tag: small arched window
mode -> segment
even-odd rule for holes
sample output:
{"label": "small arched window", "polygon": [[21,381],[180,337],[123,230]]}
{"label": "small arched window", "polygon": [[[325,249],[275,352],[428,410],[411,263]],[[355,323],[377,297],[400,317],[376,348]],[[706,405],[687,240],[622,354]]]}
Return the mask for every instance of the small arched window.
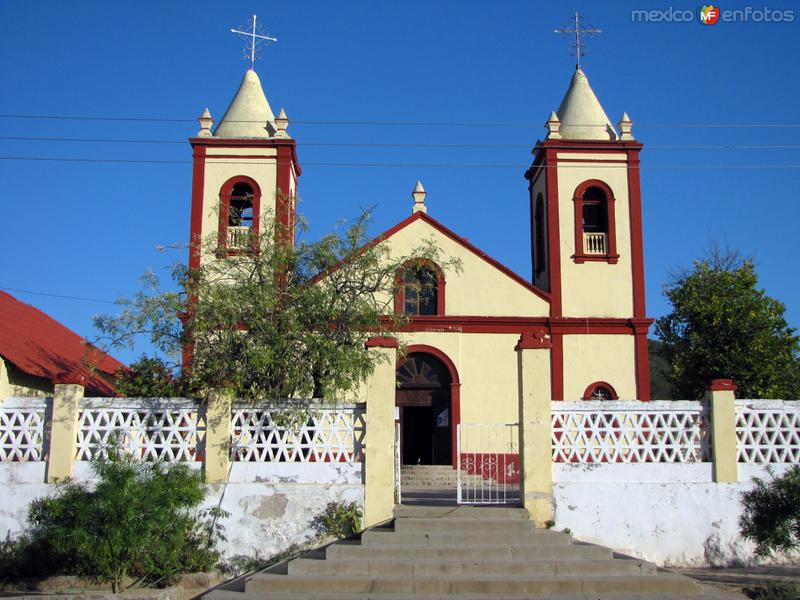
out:
{"label": "small arched window", "polygon": [[576,251],[574,257],[575,262],[580,263],[590,261],[605,261],[613,264],[617,262],[619,257],[616,250],[615,227],[615,201],[612,191],[604,182],[597,180],[589,180],[580,185],[576,190],[574,198],[575,210],[575,243]]}
{"label": "small arched window", "polygon": [[415,262],[404,266],[398,277],[398,292],[395,302],[396,312],[409,316],[432,316],[444,314],[444,279],[441,271],[438,266],[428,261],[423,262]]}
{"label": "small arched window", "polygon": [[611,385],[602,381],[598,381],[589,385],[584,392],[582,399],[585,400],[618,400],[618,395]]}
{"label": "small arched window", "polygon": [[220,191],[219,239],[220,249],[225,251],[229,254],[235,254],[252,250],[259,231],[260,189],[255,181],[248,177],[240,176],[228,180],[222,187]]}

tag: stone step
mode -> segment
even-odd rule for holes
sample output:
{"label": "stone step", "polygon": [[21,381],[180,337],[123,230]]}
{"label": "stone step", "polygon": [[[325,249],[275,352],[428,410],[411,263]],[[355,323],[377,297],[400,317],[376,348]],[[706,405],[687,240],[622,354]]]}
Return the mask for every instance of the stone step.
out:
{"label": "stone step", "polygon": [[429,518],[456,519],[469,518],[479,520],[489,518],[504,519],[529,520],[529,514],[525,509],[517,507],[499,506],[420,506],[398,505],[393,508],[395,519],[410,518]]}
{"label": "stone step", "polygon": [[[366,546],[352,542],[344,542],[329,546],[326,550],[326,559],[331,560],[390,560],[398,562],[433,561],[476,561],[487,558],[487,549],[479,545],[459,547],[456,551],[452,548],[422,547],[416,546]],[[607,548],[585,544],[574,544],[557,546],[539,545],[514,547],[510,545],[492,548],[490,555],[493,560],[535,561],[548,559],[562,561],[607,560],[612,558],[612,552]]]}
{"label": "stone step", "polygon": [[489,517],[485,519],[463,518],[417,518],[411,519],[403,518],[395,520],[394,531],[398,533],[423,532],[443,532],[471,534],[484,532],[488,534],[506,532],[512,533],[519,532],[537,532],[533,522]]}
{"label": "stone step", "polygon": [[536,530],[530,527],[528,523],[520,524],[520,531],[453,531],[441,530],[428,532],[424,531],[398,532],[387,529],[375,529],[364,532],[361,537],[361,545],[369,546],[438,547],[442,548],[471,546],[481,546],[489,552],[496,547],[519,546],[542,546],[565,545],[571,544],[571,538],[559,532],[544,530]]}
{"label": "stone step", "polygon": [[636,590],[636,594],[699,594],[703,591],[696,582],[686,577],[666,573],[655,576],[594,576],[508,577],[472,576],[443,578],[439,577],[353,577],[301,576],[262,574],[247,582],[245,596],[256,593],[261,597],[269,598],[272,593],[296,592],[298,599],[314,593],[351,593],[366,594],[381,593],[426,595],[431,594],[492,594],[530,596],[528,595],[598,594],[617,593],[623,590]]}
{"label": "stone step", "polygon": [[652,575],[655,571],[655,566],[644,561],[624,560],[580,560],[566,561],[546,560],[530,561],[518,560],[428,561],[400,562],[391,560],[368,559],[341,560],[297,559],[288,565],[288,574],[297,576],[368,577],[462,577],[480,575],[491,573],[493,577],[542,576],[597,576],[620,575]]}

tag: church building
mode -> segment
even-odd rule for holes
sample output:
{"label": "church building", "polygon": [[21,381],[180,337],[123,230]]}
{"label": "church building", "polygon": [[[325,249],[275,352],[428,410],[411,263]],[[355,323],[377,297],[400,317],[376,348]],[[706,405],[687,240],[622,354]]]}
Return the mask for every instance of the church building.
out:
{"label": "church building", "polygon": [[[526,195],[530,206],[531,272],[525,275],[515,273],[446,226],[447,217],[426,204],[426,190],[419,181],[414,189],[410,215],[376,238],[398,257],[407,255],[424,241],[432,238],[446,258],[459,258],[463,269],[457,274],[427,263],[405,271],[394,309],[409,316],[400,336],[407,353],[398,359],[396,400],[404,464],[457,465],[457,424],[514,423],[518,418],[518,378],[516,345],[522,341],[549,338],[550,380],[541,383],[549,387],[552,400],[649,400],[648,329],[653,320],[646,317],[639,159],[642,144],[635,140],[627,113],[614,128],[581,69],[576,68],[559,108],[546,119],[546,137],[534,145],[532,164],[524,174],[528,192],[520,184],[520,202]],[[216,231],[223,255],[246,252],[250,232],[259,232],[273,215],[293,239],[298,179],[302,171],[284,110],[275,117],[255,71],[248,69],[227,111],[215,128],[207,108],[200,118],[201,130],[190,142],[193,149],[190,267],[215,256],[203,254],[199,241]],[[436,286],[422,284],[431,277]]]}

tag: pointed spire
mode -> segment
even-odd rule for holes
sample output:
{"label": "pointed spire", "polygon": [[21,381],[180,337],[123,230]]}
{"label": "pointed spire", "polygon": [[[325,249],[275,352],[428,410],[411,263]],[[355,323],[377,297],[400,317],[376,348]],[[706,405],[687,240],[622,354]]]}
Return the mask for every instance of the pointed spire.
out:
{"label": "pointed spire", "polygon": [[259,77],[253,69],[248,69],[243,78],[239,88],[214,133],[215,138],[269,138],[274,134],[275,130],[274,116],[263,90]]}
{"label": "pointed spire", "polygon": [[426,192],[420,180],[418,180],[414,189],[412,196],[414,200],[414,204],[412,208],[412,213],[422,212],[427,213],[427,208],[425,204]]}
{"label": "pointed spire", "polygon": [[212,137],[211,127],[213,126],[213,120],[210,113],[209,109],[206,107],[201,115],[198,119],[198,121],[200,124],[200,130],[197,135],[199,137]]}
{"label": "pointed spire", "polygon": [[275,138],[289,139],[291,137],[287,132],[289,121],[284,109],[282,107],[278,116],[275,120],[276,131],[274,135]]}
{"label": "pointed spire", "polygon": [[623,141],[630,141],[635,139],[632,133],[632,129],[633,123],[627,113],[628,112],[624,112],[618,124],[619,129],[621,134],[619,139]]}
{"label": "pointed spire", "polygon": [[586,76],[581,68],[577,68],[572,78],[568,89],[557,112],[557,116],[560,120],[560,136],[565,139],[584,140],[617,140],[618,136],[590,85]]}
{"label": "pointed spire", "polygon": [[561,139],[560,128],[560,122],[555,112],[551,112],[551,114],[546,123],[545,126],[547,128],[548,132],[546,139]]}

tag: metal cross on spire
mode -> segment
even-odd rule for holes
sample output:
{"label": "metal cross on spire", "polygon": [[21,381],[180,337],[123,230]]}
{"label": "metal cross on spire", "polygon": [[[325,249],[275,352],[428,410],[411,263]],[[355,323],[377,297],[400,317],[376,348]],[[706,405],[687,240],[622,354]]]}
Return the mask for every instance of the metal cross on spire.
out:
{"label": "metal cross on spire", "polygon": [[263,33],[257,26],[257,16],[254,14],[252,18],[252,31],[247,31],[232,29],[230,31],[240,36],[249,43],[245,48],[245,58],[250,60],[252,69],[254,68],[254,64],[260,54],[257,50],[258,44],[267,41],[277,42],[277,39],[268,35]]}
{"label": "metal cross on spire", "polygon": [[[565,25],[563,28],[554,30],[554,33],[561,34],[565,39],[570,39],[574,36],[571,45],[571,54],[576,57],[576,69],[580,67],[580,60],[581,56],[585,55],[585,40],[596,34],[602,33],[602,30],[591,26],[583,26],[583,22],[582,18],[576,10],[574,17],[574,26],[570,27]],[[584,35],[584,40],[580,39],[582,34]]]}

